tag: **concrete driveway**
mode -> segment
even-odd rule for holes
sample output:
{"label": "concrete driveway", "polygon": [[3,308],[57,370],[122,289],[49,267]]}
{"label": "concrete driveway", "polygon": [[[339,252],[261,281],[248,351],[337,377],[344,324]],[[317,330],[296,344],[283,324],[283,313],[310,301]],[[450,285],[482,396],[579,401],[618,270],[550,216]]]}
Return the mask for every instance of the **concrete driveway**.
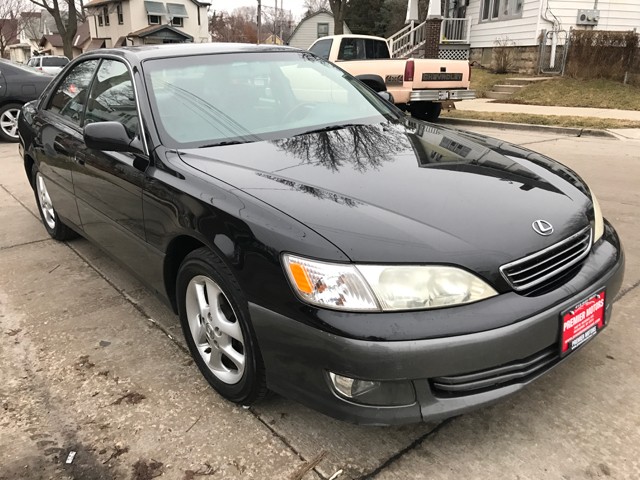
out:
{"label": "concrete driveway", "polygon": [[[519,394],[492,407],[438,424],[422,424],[398,428],[365,428],[338,422],[276,395],[250,410],[228,403],[209,388],[187,354],[176,317],[130,274],[82,238],[64,244],[49,239],[41,223],[15,144],[0,144],[0,449],[0,479],[149,479],[157,477],[182,480],[204,478],[309,479],[449,479],[525,479],[640,478],[640,328],[636,319],[640,304],[640,141],[478,130],[556,157],[582,174],[598,195],[605,215],[614,223],[622,237],[627,253],[627,272],[610,327],[573,358]],[[72,463],[65,463],[70,452],[76,452]]]}

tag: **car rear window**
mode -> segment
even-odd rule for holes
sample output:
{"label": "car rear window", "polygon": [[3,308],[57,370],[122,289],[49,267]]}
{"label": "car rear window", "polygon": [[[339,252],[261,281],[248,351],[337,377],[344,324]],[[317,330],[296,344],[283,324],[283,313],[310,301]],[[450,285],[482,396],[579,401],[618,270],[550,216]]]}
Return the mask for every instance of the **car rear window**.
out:
{"label": "car rear window", "polygon": [[48,58],[44,57],[43,59],[42,57],[42,65],[48,67],[62,67],[66,65],[70,61],[66,58],[61,58],[57,57],[53,58]]}
{"label": "car rear window", "polygon": [[388,45],[382,40],[359,38],[343,38],[338,54],[338,60],[353,60],[376,59],[390,59]]}

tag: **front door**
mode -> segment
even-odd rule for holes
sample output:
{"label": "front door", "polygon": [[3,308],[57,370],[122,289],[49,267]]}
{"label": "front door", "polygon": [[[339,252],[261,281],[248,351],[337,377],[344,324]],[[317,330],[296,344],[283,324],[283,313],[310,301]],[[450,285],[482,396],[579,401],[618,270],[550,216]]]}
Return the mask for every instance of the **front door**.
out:
{"label": "front door", "polygon": [[[92,239],[113,256],[119,259],[137,272],[144,272],[148,265],[142,206],[142,191],[146,175],[133,165],[136,158],[134,154],[93,150],[85,147],[76,153],[77,168],[74,172],[74,185],[82,226],[87,237]],[[84,118],[84,125],[95,122],[116,121],[124,125],[127,132],[132,140],[140,134],[139,118],[131,75],[126,65],[118,60],[104,59],[99,66],[91,87]]]}

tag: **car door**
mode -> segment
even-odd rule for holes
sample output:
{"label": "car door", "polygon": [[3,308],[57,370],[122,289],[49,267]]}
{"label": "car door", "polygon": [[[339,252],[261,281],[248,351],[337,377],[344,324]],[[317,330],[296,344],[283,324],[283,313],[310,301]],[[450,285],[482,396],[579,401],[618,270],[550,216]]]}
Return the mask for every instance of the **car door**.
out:
{"label": "car door", "polygon": [[39,136],[34,143],[34,151],[41,174],[46,178],[48,191],[58,214],[65,222],[80,226],[80,218],[74,194],[73,173],[76,153],[84,147],[81,126],[82,116],[91,81],[99,61],[94,59],[79,63],[59,82],[44,108],[38,112],[33,124],[38,126]]}
{"label": "car door", "polygon": [[[109,152],[89,149],[84,145],[76,154],[77,165],[73,175],[74,185],[82,226],[86,235],[96,242],[109,253],[131,267],[134,271],[141,272],[147,263],[147,247],[145,239],[142,203],[142,191],[146,176],[143,171],[149,160],[129,153]],[[98,68],[89,93],[84,119],[84,125],[95,122],[115,121],[123,124],[131,140],[140,135],[139,117],[131,74],[126,65],[119,60],[103,59]]]}

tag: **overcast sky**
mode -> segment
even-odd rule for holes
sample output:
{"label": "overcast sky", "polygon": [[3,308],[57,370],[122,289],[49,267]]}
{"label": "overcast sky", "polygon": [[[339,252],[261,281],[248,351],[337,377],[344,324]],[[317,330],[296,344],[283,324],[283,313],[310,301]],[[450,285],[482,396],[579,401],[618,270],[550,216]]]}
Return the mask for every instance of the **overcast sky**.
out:
{"label": "overcast sky", "polygon": [[[224,10],[231,12],[237,7],[248,6],[257,6],[257,0],[211,0],[211,10],[219,11]],[[278,0],[278,9],[283,1],[283,8],[286,10],[291,10],[294,16],[298,19],[302,16],[304,10],[303,6],[304,0]],[[262,0],[262,5],[272,8],[275,8],[275,0]]]}

